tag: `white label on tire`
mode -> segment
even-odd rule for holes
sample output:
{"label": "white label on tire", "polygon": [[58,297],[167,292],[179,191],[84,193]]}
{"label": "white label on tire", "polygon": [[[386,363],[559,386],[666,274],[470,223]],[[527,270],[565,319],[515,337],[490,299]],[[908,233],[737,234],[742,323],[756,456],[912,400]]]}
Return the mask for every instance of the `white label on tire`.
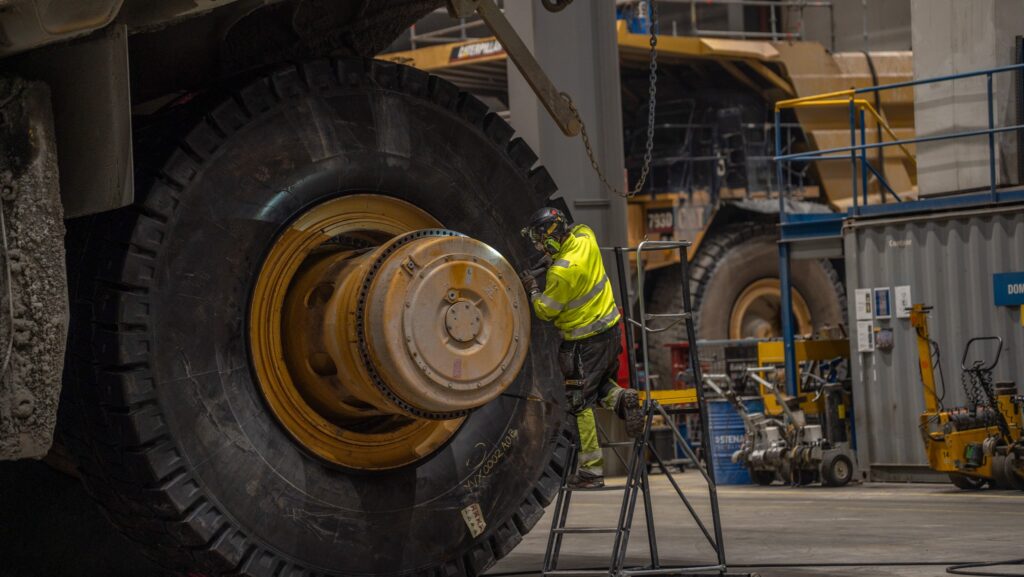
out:
{"label": "white label on tire", "polygon": [[464,508],[461,512],[464,520],[471,534],[474,538],[483,533],[486,528],[486,523],[483,516],[481,508],[478,503],[474,503]]}

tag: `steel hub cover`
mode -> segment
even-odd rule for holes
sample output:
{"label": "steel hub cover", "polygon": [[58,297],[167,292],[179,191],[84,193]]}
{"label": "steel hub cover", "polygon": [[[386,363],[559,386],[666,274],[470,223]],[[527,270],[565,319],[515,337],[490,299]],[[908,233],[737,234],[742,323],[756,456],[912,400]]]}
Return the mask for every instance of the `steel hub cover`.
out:
{"label": "steel hub cover", "polygon": [[396,239],[386,252],[387,256],[373,276],[365,303],[366,338],[376,370],[392,392],[407,403],[423,411],[460,411],[481,406],[503,392],[518,375],[527,354],[530,325],[530,313],[525,294],[511,265],[491,247],[477,240],[449,231],[418,231]]}

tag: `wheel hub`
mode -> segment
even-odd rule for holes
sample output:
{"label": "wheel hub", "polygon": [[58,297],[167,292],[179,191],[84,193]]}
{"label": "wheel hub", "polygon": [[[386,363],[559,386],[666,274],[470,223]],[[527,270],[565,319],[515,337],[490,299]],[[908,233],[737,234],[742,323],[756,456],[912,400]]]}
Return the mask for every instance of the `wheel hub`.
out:
{"label": "wheel hub", "polygon": [[479,308],[473,303],[466,301],[461,301],[450,306],[445,314],[445,327],[449,336],[459,342],[465,343],[475,340],[481,329],[481,313]]}
{"label": "wheel hub", "polygon": [[386,387],[403,402],[396,405],[412,416],[431,418],[456,416],[486,403],[508,388],[525,360],[525,331],[529,326],[529,311],[515,284],[507,281],[516,279],[515,270],[495,251],[483,243],[450,231],[426,229],[399,237],[377,250],[381,253],[374,273],[363,282],[367,295],[361,315],[367,324],[364,346]]}
{"label": "wheel hub", "polygon": [[[758,280],[747,286],[739,295],[733,305],[729,323],[729,339],[755,338],[775,338],[781,336],[781,291],[779,279],[769,278]],[[810,310],[803,296],[794,288],[792,292],[792,310],[796,324],[794,328],[798,334],[809,334],[813,331]]]}
{"label": "wheel hub", "polygon": [[468,413],[494,399],[512,384],[524,363],[529,341],[530,316],[524,293],[510,264],[491,247],[467,236],[437,227],[439,223],[409,204],[386,197],[361,195],[339,198],[311,209],[280,235],[267,258],[256,286],[250,320],[250,339],[259,385],[277,418],[297,443],[330,462],[359,469],[385,469],[405,465],[428,455],[450,438]]}

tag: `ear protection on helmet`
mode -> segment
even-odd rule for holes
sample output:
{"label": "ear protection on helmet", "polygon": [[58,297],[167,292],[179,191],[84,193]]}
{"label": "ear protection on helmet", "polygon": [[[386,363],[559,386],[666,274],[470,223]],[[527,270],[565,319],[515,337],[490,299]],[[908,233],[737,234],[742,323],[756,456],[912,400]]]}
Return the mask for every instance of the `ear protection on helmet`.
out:
{"label": "ear protection on helmet", "polygon": [[551,236],[547,236],[544,241],[543,245],[545,249],[548,253],[553,255],[557,253],[561,250],[562,243]]}
{"label": "ear protection on helmet", "polygon": [[534,214],[529,225],[521,230],[521,234],[530,239],[536,250],[554,255],[562,249],[562,241],[567,231],[567,219],[561,211],[553,208],[543,208]]}

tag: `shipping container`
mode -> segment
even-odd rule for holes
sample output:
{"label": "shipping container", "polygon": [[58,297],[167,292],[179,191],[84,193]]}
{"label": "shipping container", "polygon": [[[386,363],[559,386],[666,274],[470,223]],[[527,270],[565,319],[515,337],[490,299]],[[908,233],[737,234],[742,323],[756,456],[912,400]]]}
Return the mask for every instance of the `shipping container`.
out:
{"label": "shipping container", "polygon": [[[994,380],[1024,381],[1024,334],[1020,306],[996,306],[993,291],[993,274],[1024,271],[1024,206],[1018,205],[888,218],[850,219],[843,228],[847,281],[858,455],[865,481],[948,481],[929,470],[917,419],[924,407],[916,344],[916,332],[902,312],[898,296],[909,287],[910,302],[931,305],[930,332],[939,347],[944,386],[944,403],[948,408],[967,404],[961,384],[961,356],[968,338],[995,335],[1003,339],[1003,353],[993,373]],[[890,318],[884,318],[885,310],[858,314],[858,289],[887,289]],[[879,345],[870,351],[859,351],[868,345],[857,323],[869,323],[875,338],[882,331],[880,344],[887,340],[885,330],[891,330],[891,350]],[[886,292],[872,290],[871,297],[874,302],[876,291],[883,301]],[[991,354],[995,351],[979,349],[979,353]]]}

